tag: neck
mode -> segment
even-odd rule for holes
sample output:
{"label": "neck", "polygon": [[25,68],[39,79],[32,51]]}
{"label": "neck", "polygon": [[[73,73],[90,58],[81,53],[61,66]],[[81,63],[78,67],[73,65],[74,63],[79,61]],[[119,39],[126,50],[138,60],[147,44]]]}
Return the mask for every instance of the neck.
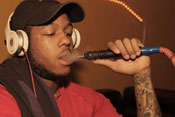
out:
{"label": "neck", "polygon": [[52,92],[52,94],[55,96],[53,97],[58,97],[59,95],[58,84],[56,82],[42,78],[41,78],[43,82],[47,85]]}

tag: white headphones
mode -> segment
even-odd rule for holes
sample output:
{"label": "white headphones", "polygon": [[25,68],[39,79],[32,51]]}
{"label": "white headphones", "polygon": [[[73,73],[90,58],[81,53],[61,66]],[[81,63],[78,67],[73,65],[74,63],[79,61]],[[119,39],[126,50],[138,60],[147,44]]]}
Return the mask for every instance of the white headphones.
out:
{"label": "white headphones", "polygon": [[[14,31],[10,29],[10,25],[11,17],[12,17],[14,12],[12,12],[9,17],[8,20],[5,30],[6,42],[7,49],[10,55],[11,54],[17,54],[19,56],[23,56],[24,54],[22,50],[23,48],[27,53],[29,43],[28,38],[28,37],[25,31],[21,30]],[[73,47],[74,49],[78,47],[80,43],[81,38],[80,35],[79,31],[77,29],[73,28],[72,39],[73,43]]]}

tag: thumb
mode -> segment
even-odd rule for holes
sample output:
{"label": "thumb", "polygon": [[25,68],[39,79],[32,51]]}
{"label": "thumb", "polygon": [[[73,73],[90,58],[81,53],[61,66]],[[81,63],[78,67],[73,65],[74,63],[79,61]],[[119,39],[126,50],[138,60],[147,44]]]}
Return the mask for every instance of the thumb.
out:
{"label": "thumb", "polygon": [[100,59],[93,61],[93,63],[106,66],[107,67],[108,67],[112,68],[114,65],[114,61],[109,60],[105,59],[101,60]]}

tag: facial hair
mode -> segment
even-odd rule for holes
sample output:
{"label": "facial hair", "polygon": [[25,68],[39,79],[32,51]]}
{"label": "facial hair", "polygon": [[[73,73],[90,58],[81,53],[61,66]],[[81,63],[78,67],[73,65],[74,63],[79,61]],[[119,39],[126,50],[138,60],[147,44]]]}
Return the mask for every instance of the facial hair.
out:
{"label": "facial hair", "polygon": [[47,70],[43,64],[37,62],[32,55],[31,50],[30,52],[30,48],[28,52],[27,52],[29,59],[32,69],[32,71],[34,71],[36,73],[41,77],[45,79],[50,80],[56,82],[61,82],[65,80],[68,75],[60,75],[50,72],[52,71]]}

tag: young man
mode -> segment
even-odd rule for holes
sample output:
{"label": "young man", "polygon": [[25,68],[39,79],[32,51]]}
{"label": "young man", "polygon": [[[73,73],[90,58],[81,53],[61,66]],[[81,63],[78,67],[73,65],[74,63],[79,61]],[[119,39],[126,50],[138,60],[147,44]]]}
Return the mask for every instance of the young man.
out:
{"label": "young man", "polygon": [[[66,77],[69,73],[71,69],[71,63],[63,58],[66,56],[71,54],[73,50],[73,44],[71,36],[73,29],[72,23],[81,21],[84,17],[84,12],[80,5],[75,2],[60,3],[54,0],[25,0],[19,4],[11,18],[10,27],[12,31],[24,30],[28,34],[29,46],[27,53],[29,57],[29,63],[22,57],[16,57],[6,60],[0,67],[0,116],[21,117],[19,116],[50,117],[60,117],[58,116],[67,117],[113,117],[120,116],[115,109],[105,97],[91,89],[73,83],[66,79]],[[135,39],[130,40],[126,38],[122,41],[117,39],[115,42],[109,42],[108,46],[113,52],[119,54],[120,52],[125,60],[120,59],[115,61],[109,60],[97,60],[92,63],[104,65],[110,68],[115,72],[133,76],[138,110],[138,116],[160,116],[160,112],[159,108],[150,79],[151,78],[150,71],[150,58],[147,56],[140,56],[140,50],[139,46],[143,46]],[[19,48],[16,54],[23,50],[23,48]],[[30,64],[33,72],[28,69]],[[31,77],[34,76],[34,83],[32,82]]]}

